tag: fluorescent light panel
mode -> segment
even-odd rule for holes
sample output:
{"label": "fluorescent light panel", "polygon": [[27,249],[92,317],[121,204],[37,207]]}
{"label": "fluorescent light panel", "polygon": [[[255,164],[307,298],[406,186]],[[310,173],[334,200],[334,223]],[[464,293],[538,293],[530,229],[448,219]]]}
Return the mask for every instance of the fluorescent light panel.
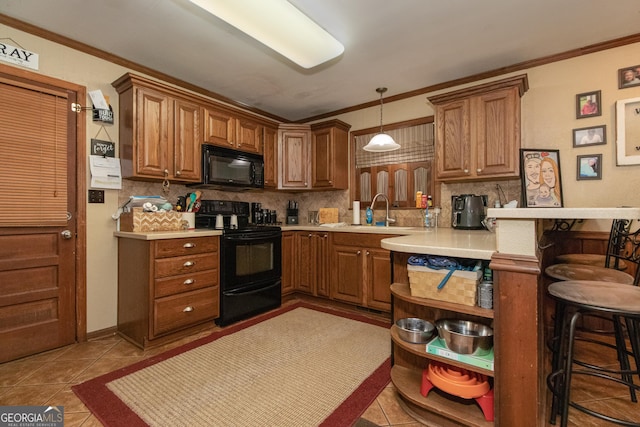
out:
{"label": "fluorescent light panel", "polygon": [[304,68],[312,68],[344,53],[344,46],[337,40],[286,0],[190,0],[190,1],[245,33]]}

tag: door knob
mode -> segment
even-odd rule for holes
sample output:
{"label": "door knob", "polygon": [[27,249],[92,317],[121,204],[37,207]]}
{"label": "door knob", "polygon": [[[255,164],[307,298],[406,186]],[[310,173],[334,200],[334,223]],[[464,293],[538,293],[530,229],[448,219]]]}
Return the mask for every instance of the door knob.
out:
{"label": "door knob", "polygon": [[72,237],[72,232],[69,230],[63,230],[61,233],[62,238],[65,239],[71,239]]}

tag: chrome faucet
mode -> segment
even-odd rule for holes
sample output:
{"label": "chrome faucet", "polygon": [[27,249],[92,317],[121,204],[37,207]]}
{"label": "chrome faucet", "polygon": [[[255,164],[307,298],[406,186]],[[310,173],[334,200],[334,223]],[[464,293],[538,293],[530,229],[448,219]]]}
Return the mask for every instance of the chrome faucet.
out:
{"label": "chrome faucet", "polygon": [[385,194],[381,193],[377,193],[374,197],[370,206],[370,210],[374,211],[374,206],[377,199],[380,196],[384,198],[386,203],[385,224],[388,227],[390,223],[394,223],[397,221],[394,219],[389,217],[389,202],[388,198]]}

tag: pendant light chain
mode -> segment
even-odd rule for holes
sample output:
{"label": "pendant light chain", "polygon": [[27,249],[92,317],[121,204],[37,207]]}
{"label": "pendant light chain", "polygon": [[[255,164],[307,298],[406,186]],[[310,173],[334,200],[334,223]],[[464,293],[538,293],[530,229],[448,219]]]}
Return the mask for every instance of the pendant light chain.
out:
{"label": "pendant light chain", "polygon": [[383,133],[383,95],[387,90],[388,89],[383,87],[381,88],[377,88],[376,90],[380,95],[380,133]]}

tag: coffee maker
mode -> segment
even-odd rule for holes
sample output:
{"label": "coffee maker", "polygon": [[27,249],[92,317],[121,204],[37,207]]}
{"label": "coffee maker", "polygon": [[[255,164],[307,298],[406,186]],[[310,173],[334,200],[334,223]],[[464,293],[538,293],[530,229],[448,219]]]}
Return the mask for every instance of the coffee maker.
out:
{"label": "coffee maker", "polygon": [[452,228],[457,229],[465,229],[469,230],[485,228],[482,223],[486,216],[485,210],[488,203],[488,195],[483,195],[463,194],[461,195],[453,195],[451,200],[452,224]]}

